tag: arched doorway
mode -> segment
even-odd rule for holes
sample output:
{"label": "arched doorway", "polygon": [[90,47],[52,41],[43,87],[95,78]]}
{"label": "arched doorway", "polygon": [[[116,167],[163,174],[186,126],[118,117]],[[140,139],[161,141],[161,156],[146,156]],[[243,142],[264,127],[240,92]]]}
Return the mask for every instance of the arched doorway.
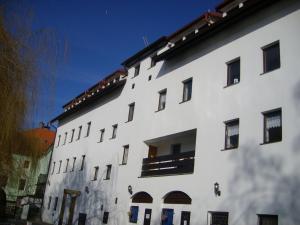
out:
{"label": "arched doorway", "polygon": [[137,223],[138,221],[138,216],[140,208],[143,210],[144,210],[144,216],[143,220],[140,217],[140,221],[143,221],[143,224],[144,225],[150,225],[151,223],[151,219],[152,209],[150,208],[146,205],[144,204],[149,204],[153,203],[153,199],[151,195],[149,193],[145,192],[138,192],[132,196],[132,203],[130,207],[130,209],[129,222],[133,223]]}

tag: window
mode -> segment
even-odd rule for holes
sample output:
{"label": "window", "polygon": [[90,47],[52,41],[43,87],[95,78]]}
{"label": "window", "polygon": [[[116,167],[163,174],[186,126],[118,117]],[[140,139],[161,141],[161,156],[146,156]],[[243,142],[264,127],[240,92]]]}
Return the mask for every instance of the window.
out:
{"label": "window", "polygon": [[259,221],[258,225],[278,225],[278,215],[258,215],[258,219]]}
{"label": "window", "polygon": [[235,59],[227,63],[227,86],[235,84],[240,82],[240,58],[236,59]]}
{"label": "window", "polygon": [[156,54],[151,57],[151,62],[150,66],[151,68],[155,66],[156,65],[156,61],[155,58]]}
{"label": "window", "polygon": [[92,122],[88,122],[87,124],[87,128],[86,137],[88,137],[90,133],[91,123]]}
{"label": "window", "polygon": [[277,110],[273,110],[263,113],[264,117],[264,143],[270,143],[280,141],[282,140],[282,116],[281,109],[275,109]]}
{"label": "window", "polygon": [[82,171],[84,169],[85,159],[85,155],[82,155],[82,158],[80,170]]}
{"label": "window", "polygon": [[57,147],[58,147],[60,143],[61,135],[58,136]]}
{"label": "window", "polygon": [[53,210],[56,211],[58,202],[58,197],[56,197],[54,203],[54,205]]}
{"label": "window", "polygon": [[26,179],[20,179],[19,181],[19,185],[18,190],[23,191],[25,189]]}
{"label": "window", "polygon": [[25,168],[25,169],[29,168],[30,162],[31,161],[25,160],[24,163],[23,168]]}
{"label": "window", "polygon": [[62,161],[61,159],[59,162],[59,167],[57,173],[58,175],[60,173]]}
{"label": "window", "polygon": [[111,139],[117,138],[116,137],[118,125],[116,124],[112,126],[113,130],[112,132],[112,136]]}
{"label": "window", "polygon": [[149,75],[148,77],[148,81],[151,81],[152,77],[152,75]]}
{"label": "window", "polygon": [[74,137],[75,129],[72,129],[71,138],[70,139],[70,143],[73,141]]}
{"label": "window", "polygon": [[175,154],[179,154],[181,151],[181,144],[175,144],[171,145],[171,149],[173,156]]}
{"label": "window", "polygon": [[133,90],[135,87],[135,83],[133,83],[131,87]]}
{"label": "window", "polygon": [[129,222],[132,223],[137,223],[138,219],[138,217],[139,207],[137,206],[132,206],[130,207],[130,211]]}
{"label": "window", "polygon": [[49,196],[48,204],[48,208],[47,206],[48,210],[49,210],[51,206],[51,202],[52,198],[53,197]]}
{"label": "window", "polygon": [[234,119],[236,120],[233,120],[225,122],[225,149],[228,149],[237,148],[239,143],[239,119]]}
{"label": "window", "polygon": [[99,142],[103,142],[104,137],[105,129],[101,129],[100,132],[100,138]]}
{"label": "window", "polygon": [[50,174],[53,174],[55,169],[55,166],[56,162],[53,162],[52,173]]}
{"label": "window", "polygon": [[140,64],[139,64],[135,66],[134,77],[139,75],[140,69]]}
{"label": "window", "polygon": [[129,146],[130,145],[126,145],[125,147],[124,145],[123,156],[122,161],[122,165],[126,165],[128,160]]}
{"label": "window", "polygon": [[107,166],[106,175],[105,179],[108,180],[110,179],[111,175],[111,171],[112,165],[107,165],[106,168]]}
{"label": "window", "polygon": [[279,41],[277,41],[275,42],[270,44],[262,48],[263,52],[263,59],[264,73],[280,68],[280,48]]}
{"label": "window", "polygon": [[71,172],[74,171],[75,167],[76,159],[76,157],[73,157],[73,163],[72,167]]}
{"label": "window", "polygon": [[65,136],[63,145],[67,144],[66,143],[67,137],[67,132],[65,132]]}
{"label": "window", "polygon": [[94,181],[97,180],[99,170],[99,166],[95,166],[97,167],[94,167],[94,175],[93,179]]}
{"label": "window", "polygon": [[185,102],[190,100],[192,96],[192,79],[187,79],[189,80],[183,81],[183,97],[182,102]]}
{"label": "window", "polygon": [[82,126],[79,126],[79,128],[77,140],[79,140],[81,136]]}
{"label": "window", "polygon": [[216,225],[214,224],[221,225],[228,225],[228,219],[229,213],[227,212],[209,212],[209,225]]}
{"label": "window", "polygon": [[66,165],[64,173],[65,172],[66,173],[68,171],[69,159],[66,159]]}
{"label": "window", "polygon": [[110,212],[104,212],[103,217],[103,224],[107,224],[108,223],[109,213]]}
{"label": "window", "polygon": [[128,122],[133,120],[134,113],[135,103],[131,103],[129,106],[129,107]]}
{"label": "window", "polygon": [[159,98],[158,111],[165,109],[166,105],[166,97],[167,91],[166,89],[159,92]]}

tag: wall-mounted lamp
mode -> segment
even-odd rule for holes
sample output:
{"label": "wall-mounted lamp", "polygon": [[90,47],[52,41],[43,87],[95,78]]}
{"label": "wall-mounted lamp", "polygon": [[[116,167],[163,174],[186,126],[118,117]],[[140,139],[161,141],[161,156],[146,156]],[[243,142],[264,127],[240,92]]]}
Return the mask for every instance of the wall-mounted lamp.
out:
{"label": "wall-mounted lamp", "polygon": [[132,187],[130,184],[128,187],[128,191],[130,194],[131,196],[133,192]]}
{"label": "wall-mounted lamp", "polygon": [[214,192],[216,196],[220,196],[221,194],[219,183],[216,182],[214,185]]}

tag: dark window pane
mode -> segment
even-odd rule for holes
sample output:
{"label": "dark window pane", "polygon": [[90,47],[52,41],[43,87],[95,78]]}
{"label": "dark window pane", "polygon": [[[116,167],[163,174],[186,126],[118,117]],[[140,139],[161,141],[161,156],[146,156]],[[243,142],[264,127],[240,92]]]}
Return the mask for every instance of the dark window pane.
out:
{"label": "dark window pane", "polygon": [[228,212],[212,212],[211,215],[211,221],[210,225],[228,225]]}
{"label": "dark window pane", "polygon": [[132,121],[133,120],[134,110],[135,104],[133,103],[129,105],[129,112],[128,117],[128,121]]}
{"label": "dark window pane", "polygon": [[130,213],[129,222],[132,223],[137,223],[138,218],[138,214],[139,208],[138,206],[131,206],[130,209]]}
{"label": "dark window pane", "polygon": [[108,223],[109,213],[110,212],[104,212],[103,217],[103,224],[107,224]]}
{"label": "dark window pane", "polygon": [[282,139],[282,133],[281,114],[281,110],[277,110],[269,113],[265,113],[264,116],[264,143],[268,143],[272,142],[281,141]]}
{"label": "dark window pane", "polygon": [[264,72],[266,72],[271,71],[275,69],[280,68],[280,52],[279,43],[276,43],[264,49],[263,48],[264,54]]}
{"label": "dark window pane", "polygon": [[227,78],[228,76],[227,85],[229,85],[234,84],[239,82],[240,80],[240,60],[237,60],[228,64],[228,73]]}
{"label": "dark window pane", "polygon": [[183,102],[186,101],[190,100],[192,96],[192,79],[189,80],[184,82],[183,97]]}
{"label": "dark window pane", "polygon": [[239,139],[239,119],[232,121],[226,123],[225,138],[225,149],[236,148],[238,147]]}
{"label": "dark window pane", "polygon": [[278,216],[276,215],[259,215],[259,225],[278,225]]}

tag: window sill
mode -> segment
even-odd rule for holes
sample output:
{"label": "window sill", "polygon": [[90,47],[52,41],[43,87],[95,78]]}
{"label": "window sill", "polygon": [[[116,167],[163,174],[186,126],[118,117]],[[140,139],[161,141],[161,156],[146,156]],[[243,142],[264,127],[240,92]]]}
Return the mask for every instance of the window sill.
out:
{"label": "window sill", "polygon": [[233,150],[238,149],[238,146],[234,147],[233,147],[222,149],[220,150],[222,151]]}
{"label": "window sill", "polygon": [[272,72],[280,69],[280,67],[273,69],[262,73],[260,74],[261,76]]}
{"label": "window sill", "polygon": [[240,83],[240,81],[235,83],[229,84],[223,87],[224,88],[226,88],[234,86]]}
{"label": "window sill", "polygon": [[260,143],[260,145],[265,145],[275,143],[281,142],[283,140],[277,140],[279,141],[266,142]]}
{"label": "window sill", "polygon": [[102,143],[104,141],[99,141],[96,143]]}
{"label": "window sill", "polygon": [[127,163],[120,163],[122,164],[118,164],[121,166],[127,165]]}
{"label": "window sill", "polygon": [[132,120],[134,119],[130,120],[129,120],[124,123],[127,123],[134,121]]}
{"label": "window sill", "polygon": [[165,110],[165,108],[161,109],[159,109],[155,111],[155,113]]}
{"label": "window sill", "polygon": [[110,177],[109,179],[107,178],[102,179],[105,180],[110,180]]}
{"label": "window sill", "polygon": [[110,140],[116,139],[116,137],[111,137]]}
{"label": "window sill", "polygon": [[181,104],[191,101],[191,99],[190,99],[188,100],[187,100],[179,102],[179,104]]}

